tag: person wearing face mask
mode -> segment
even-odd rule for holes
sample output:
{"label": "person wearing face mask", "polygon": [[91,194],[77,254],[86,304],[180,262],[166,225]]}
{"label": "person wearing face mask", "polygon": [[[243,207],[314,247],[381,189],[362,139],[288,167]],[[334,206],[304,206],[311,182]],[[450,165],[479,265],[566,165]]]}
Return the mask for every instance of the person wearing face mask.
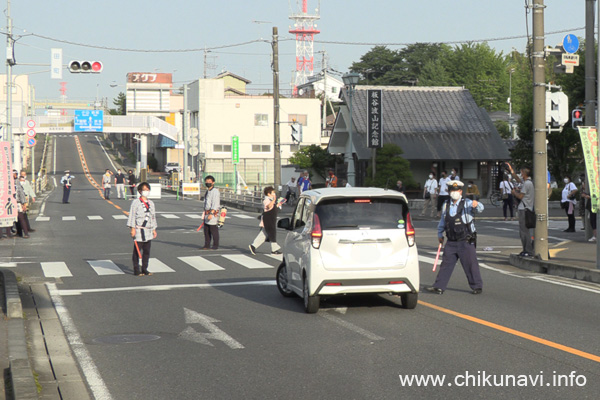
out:
{"label": "person wearing face mask", "polygon": [[532,232],[531,228],[527,228],[526,219],[526,210],[533,211],[535,202],[535,191],[533,183],[530,177],[531,175],[531,169],[528,167],[522,167],[520,170],[520,176],[516,174],[512,166],[507,163],[511,175],[520,186],[512,188],[511,193],[519,202],[517,209],[519,224],[519,232],[523,250],[519,255],[522,257],[534,257],[534,251],[532,239]]}
{"label": "person wearing face mask", "polygon": [[425,216],[429,208],[431,209],[430,213],[432,218],[435,216],[437,201],[437,192],[438,184],[435,178],[435,173],[431,172],[424,186],[423,195],[424,200],[424,204],[423,209],[420,216]]}
{"label": "person wearing face mask", "polygon": [[271,244],[271,254],[275,255],[282,254],[279,246],[276,241],[276,233],[277,215],[279,209],[277,205],[277,196],[275,190],[272,186],[268,186],[264,190],[263,212],[260,224],[261,229],[252,244],[248,245],[252,255],[256,255],[256,249],[268,240]]}
{"label": "person wearing face mask", "polygon": [[570,176],[565,176],[564,180],[565,186],[562,192],[561,204],[562,208],[564,208],[568,218],[568,228],[562,232],[575,232],[575,219],[574,210],[576,202],[575,195],[578,190],[574,183],[572,182]]}
{"label": "person wearing face mask", "polygon": [[16,225],[17,235],[27,240],[30,237],[28,227],[29,226],[26,215],[27,209],[27,203],[26,196],[19,178],[17,170],[13,170],[14,186],[14,198],[16,199],[18,210]]}
{"label": "person wearing face mask", "polygon": [[451,180],[455,180],[460,181],[460,177],[457,174],[457,170],[458,169],[454,168],[451,170],[451,174],[449,178]]}
{"label": "person wearing face mask", "polygon": [[114,179],[115,187],[116,185],[118,199],[124,199],[126,198],[124,185],[125,181],[125,176],[122,172],[121,169],[118,169]]}
{"label": "person wearing face mask", "polygon": [[215,180],[213,176],[209,175],[205,178],[205,185],[207,189],[204,199],[204,233],[205,243],[202,250],[211,250],[211,239],[212,241],[212,250],[217,250],[219,246],[219,232],[217,224],[220,207],[220,194],[218,189],[214,188],[214,184]]}
{"label": "person wearing face mask", "polygon": [[65,204],[69,204],[69,199],[70,191],[72,186],[72,182],[71,182],[74,178],[74,176],[70,174],[70,170],[66,170],[65,173],[61,179],[60,183],[63,185],[63,196],[62,203]]}
{"label": "person wearing face mask", "polygon": [[[157,238],[157,224],[154,203],[148,199],[150,192],[150,186],[147,182],[143,182],[138,185],[140,196],[131,203],[127,225],[130,229],[130,235],[135,242],[132,256],[134,275],[136,276],[153,275],[148,270],[151,246],[151,240]],[[139,264],[140,254],[142,259],[141,271]]]}
{"label": "person wearing face mask", "polygon": [[444,203],[441,217],[438,227],[438,237],[440,245],[444,243],[443,235],[445,231],[448,240],[444,250],[439,272],[433,285],[425,288],[429,292],[441,294],[445,291],[457,261],[460,260],[462,266],[473,294],[481,294],[483,285],[476,253],[476,232],[473,220],[473,214],[483,212],[484,206],[476,200],[462,199],[463,182],[455,180],[448,184],[451,200]]}
{"label": "person wearing face mask", "polygon": [[439,181],[438,193],[437,208],[437,217],[440,217],[442,205],[450,198],[447,187],[448,181],[449,183],[451,179],[447,176],[447,171],[443,170],[441,173],[441,177]]}
{"label": "person wearing face mask", "polygon": [[132,170],[129,170],[128,173],[128,184],[130,188],[130,192],[133,200],[133,197],[134,199],[136,185],[137,181],[135,175]]}
{"label": "person wearing face mask", "polygon": [[107,200],[111,199],[110,198],[111,180],[111,176],[112,172],[108,169],[106,169],[105,173],[102,177],[102,182],[104,190],[104,198]]}

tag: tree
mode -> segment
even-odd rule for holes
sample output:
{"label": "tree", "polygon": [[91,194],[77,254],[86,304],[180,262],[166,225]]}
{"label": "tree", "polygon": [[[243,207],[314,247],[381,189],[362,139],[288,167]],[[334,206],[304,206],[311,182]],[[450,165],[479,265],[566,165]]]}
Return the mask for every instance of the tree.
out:
{"label": "tree", "polygon": [[112,115],[126,115],[126,95],[122,92],[120,92],[117,97],[118,98],[113,99],[113,104],[118,107],[111,109],[109,109],[109,113]]}
{"label": "tree", "polygon": [[394,186],[398,180],[401,180],[406,187],[415,187],[416,185],[411,172],[409,161],[401,157],[403,151],[400,146],[390,143],[386,143],[382,148],[378,148],[376,154],[376,172],[375,179],[372,178],[372,166],[367,167],[367,175],[365,182],[367,186],[382,187],[386,187],[390,188]]}
{"label": "tree", "polygon": [[289,158],[289,163],[296,165],[303,169],[309,169],[315,172],[323,178],[325,178],[327,169],[335,167],[336,156],[330,154],[324,149],[318,145],[314,144],[303,148],[295,152],[293,156]]}

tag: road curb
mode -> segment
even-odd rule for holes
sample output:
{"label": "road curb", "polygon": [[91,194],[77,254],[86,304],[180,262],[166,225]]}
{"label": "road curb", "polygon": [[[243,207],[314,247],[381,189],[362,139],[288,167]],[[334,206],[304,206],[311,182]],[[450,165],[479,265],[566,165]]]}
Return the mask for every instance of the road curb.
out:
{"label": "road curb", "polygon": [[563,277],[596,283],[600,283],[600,270],[571,265],[562,264],[549,261],[545,261],[533,258],[521,257],[516,254],[511,254],[509,258],[509,263],[514,266],[521,269],[528,270],[533,272]]}
{"label": "road curb", "polygon": [[7,330],[8,340],[8,354],[10,369],[10,376],[14,398],[21,400],[38,399],[38,392],[37,387],[29,359],[21,301],[19,296],[16,275],[11,271],[0,267],[0,271],[4,288],[8,326]]}

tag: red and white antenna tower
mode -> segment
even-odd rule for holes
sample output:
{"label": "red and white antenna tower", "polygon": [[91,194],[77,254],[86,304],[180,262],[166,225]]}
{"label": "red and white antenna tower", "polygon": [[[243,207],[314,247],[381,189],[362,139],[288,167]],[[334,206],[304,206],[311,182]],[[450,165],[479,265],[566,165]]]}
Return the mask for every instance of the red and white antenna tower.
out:
{"label": "red and white antenna tower", "polygon": [[[313,75],[314,53],[314,35],[320,33],[315,22],[320,19],[320,0],[318,0],[318,4],[314,14],[308,14],[307,7],[307,0],[296,0],[296,11],[292,10],[289,18],[294,21],[294,25],[290,27],[289,32],[296,35],[296,65],[293,95],[297,95],[298,86],[307,82],[307,78]],[[290,0],[290,10],[292,1]]]}

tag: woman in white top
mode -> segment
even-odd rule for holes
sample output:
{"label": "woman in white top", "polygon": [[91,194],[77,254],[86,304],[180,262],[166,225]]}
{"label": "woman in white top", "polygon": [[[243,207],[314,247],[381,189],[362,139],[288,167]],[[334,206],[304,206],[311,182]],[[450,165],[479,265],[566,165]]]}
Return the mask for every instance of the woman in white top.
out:
{"label": "woman in white top", "polygon": [[564,180],[565,186],[562,192],[561,206],[565,209],[568,219],[568,228],[563,232],[575,232],[575,222],[574,207],[576,203],[575,196],[577,189],[575,185],[571,180],[570,176],[565,176]]}
{"label": "woman in white top", "polygon": [[504,175],[503,181],[500,183],[499,188],[501,192],[503,203],[503,210],[504,220],[507,221],[507,207],[510,211],[510,216],[511,220],[515,220],[514,216],[513,211],[514,198],[512,194],[512,190],[514,189],[514,185],[510,182],[508,176]]}
{"label": "woman in white top", "polygon": [[438,184],[435,175],[432,171],[429,175],[429,179],[426,181],[423,192],[424,204],[423,209],[420,215],[424,217],[427,212],[428,208],[430,208],[431,217],[434,217],[435,215],[437,203],[437,192]]}

